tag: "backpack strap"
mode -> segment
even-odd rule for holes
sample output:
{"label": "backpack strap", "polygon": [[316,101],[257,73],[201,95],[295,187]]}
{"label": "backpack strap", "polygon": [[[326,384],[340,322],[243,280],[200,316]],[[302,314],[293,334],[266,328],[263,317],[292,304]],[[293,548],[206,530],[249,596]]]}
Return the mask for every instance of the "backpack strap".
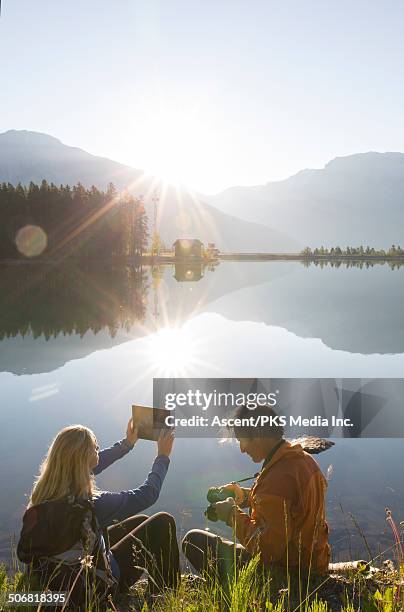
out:
{"label": "backpack strap", "polygon": [[[110,587],[117,584],[117,579],[113,576],[108,554],[110,549],[109,544],[109,537],[107,529],[102,529],[99,524],[98,519],[96,515],[93,501],[89,499],[88,503],[92,516],[91,522],[93,531],[96,535],[96,539],[93,550],[94,556],[96,556],[96,572]],[[104,541],[104,548],[101,544],[101,537]]]}

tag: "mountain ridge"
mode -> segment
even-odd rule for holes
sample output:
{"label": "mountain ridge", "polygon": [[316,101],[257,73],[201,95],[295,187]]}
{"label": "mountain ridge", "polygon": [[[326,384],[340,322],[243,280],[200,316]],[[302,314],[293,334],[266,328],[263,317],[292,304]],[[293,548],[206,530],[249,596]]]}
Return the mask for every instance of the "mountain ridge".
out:
{"label": "mountain ridge", "polygon": [[26,130],[10,130],[0,135],[0,180],[14,184],[20,182],[26,185],[30,182],[39,183],[44,179],[57,185],[82,183],[86,187],[96,186],[104,190],[111,181],[119,190],[128,189],[137,196],[145,195],[145,204],[149,219],[153,219],[153,209],[152,194],[156,188],[160,193],[158,220],[158,229],[165,243],[170,247],[176,238],[186,235],[200,238],[204,243],[213,242],[223,251],[273,250],[283,252],[299,250],[302,246],[299,241],[293,240],[287,234],[253,222],[248,222],[218,210],[212,204],[202,201],[186,190],[172,186],[162,189],[162,182],[145,174],[142,170],[135,169],[104,157],[95,156],[81,149],[66,145],[58,139],[43,133]]}
{"label": "mountain ridge", "polygon": [[366,152],[351,154],[343,156],[337,156],[326,162],[322,168],[303,168],[287,177],[280,179],[267,181],[263,183],[247,185],[238,184],[227,187],[216,193],[207,195],[201,192],[199,193],[200,197],[208,199],[213,199],[223,194],[235,189],[245,189],[258,190],[268,186],[282,184],[286,182],[306,176],[313,175],[316,173],[321,172],[330,167],[333,167],[336,162],[368,156],[379,156],[404,157],[404,153],[397,151],[382,152],[374,151],[368,151]]}
{"label": "mountain ridge", "polygon": [[378,248],[385,248],[403,241],[400,228],[404,226],[404,152],[369,152],[333,158],[321,169],[305,169],[286,179],[261,185],[229,188],[213,196],[202,196],[210,203],[226,213],[271,226],[282,232],[287,228],[288,235],[310,246],[326,246],[369,245]]}

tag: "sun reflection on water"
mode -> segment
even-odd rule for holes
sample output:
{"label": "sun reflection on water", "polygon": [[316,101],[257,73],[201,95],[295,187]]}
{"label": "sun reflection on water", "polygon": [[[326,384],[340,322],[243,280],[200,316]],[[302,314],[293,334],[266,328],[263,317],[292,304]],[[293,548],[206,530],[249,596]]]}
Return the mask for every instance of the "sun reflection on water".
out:
{"label": "sun reflection on water", "polygon": [[189,375],[196,363],[196,339],[192,337],[189,331],[183,328],[164,328],[153,335],[150,339],[148,350],[150,359],[157,371],[156,375],[173,376],[184,376]]}

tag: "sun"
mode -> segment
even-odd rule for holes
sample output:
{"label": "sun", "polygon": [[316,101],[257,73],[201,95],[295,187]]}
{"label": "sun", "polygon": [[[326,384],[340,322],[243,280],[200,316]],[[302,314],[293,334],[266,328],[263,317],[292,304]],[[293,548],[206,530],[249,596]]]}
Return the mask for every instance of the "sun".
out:
{"label": "sun", "polygon": [[184,376],[189,373],[195,362],[195,354],[194,345],[191,335],[181,328],[166,328],[157,332],[150,337],[150,341],[148,349],[149,356],[158,375],[179,377]]}
{"label": "sun", "polygon": [[162,107],[146,112],[142,117],[141,125],[134,126],[134,134],[131,146],[136,152],[136,160],[132,159],[131,164],[143,169],[147,174],[155,176],[167,183],[177,186],[182,186],[192,189],[200,185],[210,158],[212,154],[213,140],[212,132],[206,116],[202,116],[196,107],[188,109],[179,106],[175,108]]}

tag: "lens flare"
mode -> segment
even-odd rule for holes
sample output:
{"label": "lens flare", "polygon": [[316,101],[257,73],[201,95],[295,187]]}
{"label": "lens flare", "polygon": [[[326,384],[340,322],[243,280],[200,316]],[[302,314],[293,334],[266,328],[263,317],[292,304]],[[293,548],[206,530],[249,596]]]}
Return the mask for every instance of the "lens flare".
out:
{"label": "lens flare", "polygon": [[47,246],[47,236],[45,232],[41,227],[34,225],[27,225],[18,230],[15,238],[15,242],[18,250],[21,254],[27,257],[34,257],[43,253]]}
{"label": "lens flare", "polygon": [[151,344],[150,348],[154,364],[159,373],[167,375],[183,375],[189,368],[192,364],[194,357],[193,344],[191,338],[181,329],[162,329],[151,338]]}

